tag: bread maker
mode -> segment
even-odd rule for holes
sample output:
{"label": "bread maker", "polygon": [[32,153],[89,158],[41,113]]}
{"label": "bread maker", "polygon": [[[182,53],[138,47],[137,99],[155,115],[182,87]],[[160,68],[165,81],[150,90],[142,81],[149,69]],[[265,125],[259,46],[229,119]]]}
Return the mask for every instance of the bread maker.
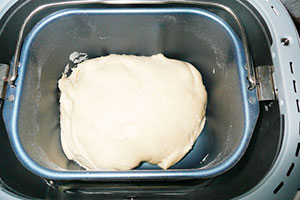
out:
{"label": "bread maker", "polygon": [[[145,0],[54,0],[50,2],[29,0],[5,0],[0,6],[0,88],[1,92],[0,187],[0,199],[7,199],[205,199],[292,199],[300,187],[300,70],[300,47],[298,33],[289,14],[279,0]],[[179,163],[167,170],[162,170],[146,163],[133,170],[125,171],[86,171],[76,163],[68,160],[61,149],[60,141],[59,110],[57,82],[67,64],[77,64],[73,57],[75,51],[77,60],[83,55],[91,58],[112,53],[122,54],[149,55],[163,53],[168,57],[184,60],[192,63],[201,73],[209,95],[206,126],[192,149]]]}

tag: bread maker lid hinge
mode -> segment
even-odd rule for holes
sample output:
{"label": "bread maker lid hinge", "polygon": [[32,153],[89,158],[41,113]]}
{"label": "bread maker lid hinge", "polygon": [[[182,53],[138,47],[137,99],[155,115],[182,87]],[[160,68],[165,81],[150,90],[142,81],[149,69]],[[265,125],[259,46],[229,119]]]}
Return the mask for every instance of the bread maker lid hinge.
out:
{"label": "bread maker lid hinge", "polygon": [[276,98],[274,83],[273,76],[274,69],[273,71],[273,66],[257,66],[255,71],[256,73],[257,89],[257,93],[259,101],[264,101],[275,100]]}

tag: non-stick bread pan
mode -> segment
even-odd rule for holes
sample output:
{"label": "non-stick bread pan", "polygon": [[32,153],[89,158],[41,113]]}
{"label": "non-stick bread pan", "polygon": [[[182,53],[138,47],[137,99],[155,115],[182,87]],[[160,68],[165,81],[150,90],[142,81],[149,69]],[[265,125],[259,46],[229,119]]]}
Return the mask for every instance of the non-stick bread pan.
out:
{"label": "non-stick bread pan", "polygon": [[[31,171],[42,177],[55,180],[175,180],[212,177],[224,172],[236,164],[246,150],[257,120],[259,111],[256,91],[248,89],[247,71],[245,67],[245,53],[242,42],[238,36],[226,22],[216,15],[208,11],[192,7],[172,8],[157,8],[77,9],[73,8],[60,10],[46,17],[33,27],[25,39],[23,45],[20,58],[19,74],[14,87],[8,86],[6,96],[11,101],[6,101],[4,105],[4,118],[11,144],[20,162]],[[197,140],[192,150],[178,163],[166,171],[145,163],[135,169],[126,171],[87,171],[83,169],[76,163],[68,160],[61,147],[60,132],[59,92],[57,82],[69,61],[69,55],[74,51],[87,53],[90,58],[111,54],[128,54],[148,56],[161,53],[168,57],[185,61],[192,63],[201,73],[208,93],[207,118],[205,128]]]}

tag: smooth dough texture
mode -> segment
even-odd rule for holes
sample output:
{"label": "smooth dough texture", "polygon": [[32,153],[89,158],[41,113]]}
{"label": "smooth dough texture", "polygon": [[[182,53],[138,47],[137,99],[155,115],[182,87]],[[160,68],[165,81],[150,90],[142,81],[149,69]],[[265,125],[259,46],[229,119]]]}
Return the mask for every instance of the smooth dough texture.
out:
{"label": "smooth dough texture", "polygon": [[68,159],[75,161],[88,170],[128,170],[136,167],[143,161],[157,165],[163,169],[166,169],[180,161],[189,151],[205,125],[205,114],[207,95],[200,73],[189,63],[167,58],[161,54],[148,57],[110,54],[112,55],[86,60],[73,69],[70,76],[63,75],[59,82],[59,88],[61,92],[60,105],[61,140],[63,149]]}

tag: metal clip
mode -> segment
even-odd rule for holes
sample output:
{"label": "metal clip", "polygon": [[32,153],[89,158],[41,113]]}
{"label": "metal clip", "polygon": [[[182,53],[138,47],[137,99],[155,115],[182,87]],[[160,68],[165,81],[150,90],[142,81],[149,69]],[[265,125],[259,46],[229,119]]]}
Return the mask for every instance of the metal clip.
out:
{"label": "metal clip", "polygon": [[8,81],[9,65],[0,63],[0,99],[4,99],[5,97],[6,86]]}
{"label": "metal clip", "polygon": [[256,70],[257,89],[258,97],[259,101],[263,101],[274,100],[276,99],[274,86],[273,75],[273,66],[257,66],[255,72]]}

